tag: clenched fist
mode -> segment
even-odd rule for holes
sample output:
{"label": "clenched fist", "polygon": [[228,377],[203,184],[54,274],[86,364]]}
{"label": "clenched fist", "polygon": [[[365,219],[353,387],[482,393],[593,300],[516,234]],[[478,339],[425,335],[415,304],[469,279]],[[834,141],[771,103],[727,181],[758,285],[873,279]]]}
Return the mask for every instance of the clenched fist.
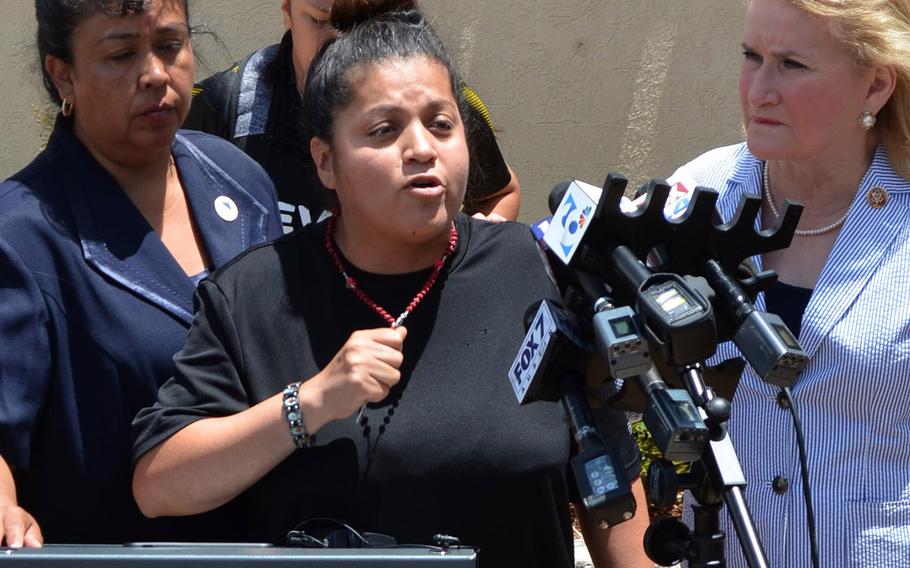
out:
{"label": "clenched fist", "polygon": [[325,368],[301,386],[300,399],[319,407],[325,420],[341,419],[351,415],[367,402],[379,402],[387,397],[390,389],[398,383],[401,377],[399,369],[403,361],[402,346],[407,333],[406,328],[383,328],[355,331]]}

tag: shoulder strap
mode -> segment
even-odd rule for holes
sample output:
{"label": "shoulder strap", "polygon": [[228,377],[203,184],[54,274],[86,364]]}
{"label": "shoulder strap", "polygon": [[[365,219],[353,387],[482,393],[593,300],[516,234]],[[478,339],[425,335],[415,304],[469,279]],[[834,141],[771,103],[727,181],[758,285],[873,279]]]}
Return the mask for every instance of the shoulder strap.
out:
{"label": "shoulder strap", "polygon": [[225,131],[227,139],[233,139],[233,135],[235,131],[237,112],[238,99],[242,80],[242,70],[245,66],[249,58],[240,65],[235,64],[225,75],[225,85],[224,92],[226,99],[226,103],[223,107],[222,122],[225,126]]}
{"label": "shoulder strap", "polygon": [[462,89],[463,95],[466,101],[479,116],[483,118],[490,130],[496,132],[490,115],[483,101],[477,93],[471,88],[465,84],[462,84]]}
{"label": "shoulder strap", "polygon": [[234,128],[236,120],[236,109],[241,77],[241,64],[234,63],[231,68],[217,73],[195,85],[192,90],[192,104],[188,115],[182,128],[202,131],[232,141]]}

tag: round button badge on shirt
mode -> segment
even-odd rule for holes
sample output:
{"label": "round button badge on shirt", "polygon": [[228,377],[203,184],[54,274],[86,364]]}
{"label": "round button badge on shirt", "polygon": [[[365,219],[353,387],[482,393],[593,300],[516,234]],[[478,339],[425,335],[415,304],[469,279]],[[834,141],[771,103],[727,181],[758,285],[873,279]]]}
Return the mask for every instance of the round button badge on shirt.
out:
{"label": "round button badge on shirt", "polygon": [[870,189],[867,194],[867,202],[870,207],[874,209],[879,209],[884,207],[887,203],[889,197],[887,189],[877,186]]}
{"label": "round button badge on shirt", "polygon": [[214,207],[219,217],[226,221],[231,222],[235,221],[239,215],[239,210],[235,203],[230,197],[224,196],[218,196],[214,202]]}

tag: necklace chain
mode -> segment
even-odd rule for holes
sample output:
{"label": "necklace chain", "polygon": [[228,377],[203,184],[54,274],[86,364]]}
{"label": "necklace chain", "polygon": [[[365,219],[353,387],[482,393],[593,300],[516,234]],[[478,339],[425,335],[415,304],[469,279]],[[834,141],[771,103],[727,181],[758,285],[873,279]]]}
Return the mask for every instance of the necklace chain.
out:
{"label": "necklace chain", "polygon": [[445,252],[434,264],[433,270],[424,284],[404,310],[397,318],[393,318],[391,314],[366,294],[359,286],[355,279],[348,274],[334,245],[333,238],[337,221],[340,215],[340,211],[335,211],[326,223],[325,244],[327,251],[344,280],[346,286],[356,297],[382,317],[391,328],[396,328],[402,325],[405,320],[410,314],[425,297],[433,287],[438,279],[448,257],[454,252],[458,241],[458,234],[454,222],[451,226],[449,243]]}
{"label": "necklace chain", "polygon": [[[852,204],[846,210],[842,216],[837,220],[830,224],[816,229],[795,230],[794,234],[798,236],[817,236],[831,231],[837,228],[843,224],[847,218],[852,208]],[[762,189],[771,211],[775,219],[780,219],[780,214],[775,204],[770,190],[769,177],[769,170],[767,162],[762,162]]]}

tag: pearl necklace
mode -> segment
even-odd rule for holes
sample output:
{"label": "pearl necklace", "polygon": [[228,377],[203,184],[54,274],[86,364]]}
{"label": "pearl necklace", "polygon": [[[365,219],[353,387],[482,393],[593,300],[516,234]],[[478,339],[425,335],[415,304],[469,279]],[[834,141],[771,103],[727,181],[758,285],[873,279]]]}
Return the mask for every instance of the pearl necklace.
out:
{"label": "pearl necklace", "polygon": [[325,244],[327,251],[344,280],[346,287],[351,290],[354,295],[378,314],[394,329],[402,325],[404,321],[424,298],[436,283],[447,259],[455,250],[458,240],[458,234],[453,221],[451,228],[448,246],[442,257],[434,263],[433,270],[424,284],[404,310],[397,318],[393,318],[390,313],[368,296],[359,286],[355,279],[348,275],[333,242],[333,236],[337,222],[341,212],[336,210],[326,223]]}
{"label": "pearl necklace", "polygon": [[[843,224],[847,218],[852,208],[851,204],[838,220],[828,225],[819,228],[802,230],[797,229],[793,232],[797,236],[817,236],[831,231],[837,228]],[[776,220],[780,218],[779,212],[775,204],[770,190],[769,177],[769,170],[767,162],[762,162],[762,189],[772,213]]]}

